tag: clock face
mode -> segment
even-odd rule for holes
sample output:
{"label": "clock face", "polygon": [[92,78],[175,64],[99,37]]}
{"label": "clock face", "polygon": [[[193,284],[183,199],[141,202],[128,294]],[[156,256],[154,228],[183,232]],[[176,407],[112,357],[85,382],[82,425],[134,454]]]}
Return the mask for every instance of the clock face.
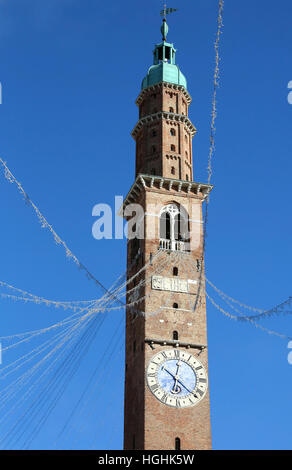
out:
{"label": "clock face", "polygon": [[179,408],[191,407],[197,405],[205,395],[208,387],[208,383],[207,374],[201,362],[194,356],[188,352],[174,349],[161,352],[155,355],[150,361],[147,370],[147,380],[149,388],[156,398],[166,405]]}

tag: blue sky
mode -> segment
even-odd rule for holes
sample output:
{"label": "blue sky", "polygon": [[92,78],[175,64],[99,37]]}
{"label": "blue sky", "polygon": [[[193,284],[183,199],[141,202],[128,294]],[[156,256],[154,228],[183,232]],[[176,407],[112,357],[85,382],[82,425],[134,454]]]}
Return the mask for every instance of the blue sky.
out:
{"label": "blue sky", "polygon": [[[3,103],[0,107],[0,155],[23,184],[30,196],[85,265],[108,287],[126,268],[125,240],[94,241],[91,233],[93,205],[102,202],[113,204],[115,195],[126,195],[134,179],[134,142],[130,135],[138,116],[135,101],[142,80],[152,62],[153,45],[160,40],[160,1],[150,0],[146,3],[85,0],[0,0],[0,79],[3,90]],[[288,83],[292,78],[291,60],[292,36],[291,24],[292,6],[289,0],[233,2],[226,0],[224,14],[224,34],[222,39],[221,84],[218,95],[218,113],[213,182],[215,186],[210,203],[206,262],[208,278],[229,295],[252,305],[267,309],[291,296],[291,203],[290,186],[292,143],[291,137],[292,107],[287,101]],[[213,445],[215,449],[291,449],[291,382],[292,366],[288,364],[287,342],[265,334],[248,325],[235,323],[225,318],[209,304],[208,315],[210,382]],[[30,448],[54,448],[59,433],[79,398],[98,360],[106,373],[86,409],[72,420],[70,429],[58,439],[58,448],[122,448],[123,378],[123,334],[118,313],[108,316],[77,373],[45,424],[32,443]],[[62,249],[56,246],[47,232],[42,231],[30,209],[26,207],[14,188],[2,178],[0,182],[1,216],[0,279],[23,289],[51,299],[74,300],[97,298],[101,293],[73,264],[65,259]],[[169,39],[178,48],[177,61],[188,80],[188,89],[193,99],[190,116],[198,130],[194,143],[195,180],[205,182],[209,139],[217,7],[217,0],[183,1],[168,6],[179,7],[179,12],[169,18]],[[67,315],[58,310],[0,300],[0,330],[2,336],[49,325]],[[292,336],[292,321],[288,318],[276,318],[265,322],[266,326]],[[110,342],[114,351],[108,350],[108,364],[101,360]]]}

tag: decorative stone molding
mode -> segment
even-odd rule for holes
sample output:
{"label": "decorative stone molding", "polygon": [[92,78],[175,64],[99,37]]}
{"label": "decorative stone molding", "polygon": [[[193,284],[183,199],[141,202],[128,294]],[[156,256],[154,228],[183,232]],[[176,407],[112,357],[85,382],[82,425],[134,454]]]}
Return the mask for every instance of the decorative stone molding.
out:
{"label": "decorative stone molding", "polygon": [[183,192],[189,196],[198,197],[204,201],[208,196],[212,190],[214,186],[212,185],[169,178],[158,176],[151,175],[139,174],[136,179],[124,201],[123,206],[120,208],[119,215],[123,217],[124,210],[126,206],[136,201],[141,192],[147,190],[147,189],[152,190],[155,188],[159,190],[174,191],[181,193]]}
{"label": "decorative stone molding", "polygon": [[161,119],[170,120],[170,125],[176,122],[180,122],[184,124],[187,129],[190,133],[193,138],[197,131],[197,130],[190,120],[186,115],[161,111],[154,114],[148,115],[140,119],[134,128],[131,134],[134,139],[136,139],[137,135],[144,125]]}
{"label": "decorative stone molding", "polygon": [[183,86],[169,83],[167,82],[161,82],[158,84],[152,85],[142,90],[139,95],[136,101],[136,105],[139,106],[144,99],[149,93],[153,93],[154,92],[159,90],[157,89],[165,88],[176,91],[181,91],[185,97],[186,100],[188,105],[190,104],[192,100],[191,96],[188,92]]}

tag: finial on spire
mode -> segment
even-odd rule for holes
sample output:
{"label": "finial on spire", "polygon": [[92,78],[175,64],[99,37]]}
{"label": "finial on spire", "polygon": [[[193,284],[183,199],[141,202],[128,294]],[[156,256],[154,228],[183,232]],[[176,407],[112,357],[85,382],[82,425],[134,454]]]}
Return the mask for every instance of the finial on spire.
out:
{"label": "finial on spire", "polygon": [[161,29],[162,34],[163,38],[163,41],[166,41],[168,32],[168,26],[166,20],[167,15],[172,13],[178,11],[178,9],[171,8],[167,8],[166,2],[164,5],[164,9],[160,12],[160,15],[163,16],[163,23]]}

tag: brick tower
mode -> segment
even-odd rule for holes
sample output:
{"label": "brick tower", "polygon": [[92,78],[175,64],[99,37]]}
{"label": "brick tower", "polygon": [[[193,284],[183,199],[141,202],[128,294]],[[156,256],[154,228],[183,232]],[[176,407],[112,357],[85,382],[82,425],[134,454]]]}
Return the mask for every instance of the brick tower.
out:
{"label": "brick tower", "polygon": [[203,226],[202,205],[213,186],[193,182],[192,139],[197,131],[188,116],[191,98],[188,92],[186,79],[175,62],[176,51],[173,44],[167,42],[168,26],[164,18],[162,28],[162,42],[156,45],[154,52],[154,61],[142,83],[142,89],[136,101],[139,111],[139,120],[132,133],[136,143],[136,179],[124,202],[123,213],[126,218],[134,211],[130,209],[132,204],[138,204],[144,209],[144,216],[132,226],[129,236],[127,254],[127,271],[128,281],[126,323],[125,408],[124,437],[124,449],[169,450],[211,449],[210,409],[208,387],[208,371],[205,284],[203,254]]}

